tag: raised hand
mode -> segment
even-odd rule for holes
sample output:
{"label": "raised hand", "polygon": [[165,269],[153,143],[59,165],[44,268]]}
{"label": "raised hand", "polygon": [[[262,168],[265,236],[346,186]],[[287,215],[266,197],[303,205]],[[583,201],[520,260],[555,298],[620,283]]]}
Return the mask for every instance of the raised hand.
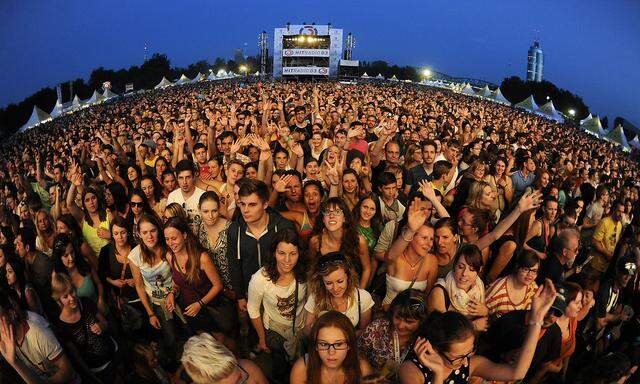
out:
{"label": "raised hand", "polygon": [[539,207],[542,201],[542,193],[539,191],[535,191],[529,194],[524,194],[518,202],[518,208],[520,212],[524,212],[531,209],[535,209]]}
{"label": "raised hand", "polygon": [[325,161],[326,166],[327,164],[327,169],[326,173],[327,177],[329,180],[330,184],[334,185],[338,185],[340,183],[340,179],[339,174],[337,167],[338,162],[337,161],[332,165]]}
{"label": "raised hand", "polygon": [[279,193],[282,193],[286,192],[287,188],[290,184],[293,177],[293,175],[286,175],[282,177],[276,182],[275,182],[273,186],[275,191]]}
{"label": "raised hand", "polygon": [[436,194],[434,190],[429,181],[425,180],[423,180],[419,182],[419,189],[422,193],[425,198],[432,202],[436,200],[437,198]]}
{"label": "raised hand", "polygon": [[425,222],[429,215],[429,211],[422,209],[422,201],[415,197],[409,208],[407,223],[408,228],[415,233],[420,229],[420,228]]}
{"label": "raised hand", "polygon": [[444,370],[444,363],[442,359],[438,353],[434,350],[430,343],[425,338],[419,337],[416,341],[414,346],[414,350],[421,364],[423,365],[433,372],[436,377],[442,377]]}
{"label": "raised hand", "polygon": [[16,361],[16,342],[15,338],[13,325],[9,323],[8,317],[0,317],[0,353],[9,364],[13,366]]}
{"label": "raised hand", "polygon": [[304,155],[304,151],[302,147],[299,143],[296,142],[290,146],[293,153],[298,157],[303,157]]}
{"label": "raised hand", "polygon": [[539,286],[537,291],[533,298],[531,306],[531,316],[533,321],[537,322],[542,323],[546,314],[551,307],[556,297],[556,290],[551,280],[547,278],[544,283],[545,284]]}

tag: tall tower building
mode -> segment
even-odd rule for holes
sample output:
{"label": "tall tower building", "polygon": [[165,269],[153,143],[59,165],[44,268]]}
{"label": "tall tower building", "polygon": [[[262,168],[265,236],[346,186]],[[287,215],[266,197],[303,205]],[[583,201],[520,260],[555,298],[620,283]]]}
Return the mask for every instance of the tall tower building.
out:
{"label": "tall tower building", "polygon": [[542,76],[544,60],[543,52],[541,47],[539,41],[534,41],[530,48],[528,52],[528,58],[526,78],[527,81],[532,81],[539,82],[542,80]]}

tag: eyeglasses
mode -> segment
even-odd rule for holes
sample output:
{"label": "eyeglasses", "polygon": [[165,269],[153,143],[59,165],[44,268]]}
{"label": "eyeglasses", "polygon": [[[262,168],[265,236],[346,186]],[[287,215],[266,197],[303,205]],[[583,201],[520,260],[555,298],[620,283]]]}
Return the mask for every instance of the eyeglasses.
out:
{"label": "eyeglasses", "polygon": [[348,342],[344,341],[340,341],[335,343],[319,342],[316,345],[316,349],[319,351],[328,351],[332,348],[337,351],[338,350],[345,350],[349,349],[349,347]]}
{"label": "eyeglasses", "polygon": [[449,358],[446,354],[442,353],[441,354],[447,361],[450,365],[454,366],[465,360],[470,358],[473,354],[474,355],[476,350],[474,345],[473,350],[466,354],[452,359]]}
{"label": "eyeglasses", "polygon": [[144,203],[142,202],[130,202],[130,205],[133,207],[143,207],[144,205]]}
{"label": "eyeglasses", "polygon": [[334,210],[325,209],[322,213],[324,216],[341,216],[343,215],[343,211],[339,208],[338,208]]}
{"label": "eyeglasses", "polygon": [[524,267],[519,268],[526,274],[530,274],[537,275],[539,271],[539,268],[534,268]]}

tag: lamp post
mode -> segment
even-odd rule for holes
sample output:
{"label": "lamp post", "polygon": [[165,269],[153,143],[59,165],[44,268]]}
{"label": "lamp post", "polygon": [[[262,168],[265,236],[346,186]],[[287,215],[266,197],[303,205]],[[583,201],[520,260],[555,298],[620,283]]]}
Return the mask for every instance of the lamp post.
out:
{"label": "lamp post", "polygon": [[240,65],[239,69],[241,73],[242,73],[245,78],[248,70],[248,67],[247,66],[243,64],[244,65]]}
{"label": "lamp post", "polygon": [[422,70],[422,76],[427,80],[431,78],[433,74],[431,70],[432,69],[426,68]]}

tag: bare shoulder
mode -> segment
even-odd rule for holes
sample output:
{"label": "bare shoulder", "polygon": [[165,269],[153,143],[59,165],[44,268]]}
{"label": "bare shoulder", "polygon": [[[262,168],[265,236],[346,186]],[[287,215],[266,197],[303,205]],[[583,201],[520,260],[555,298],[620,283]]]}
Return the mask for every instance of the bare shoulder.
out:
{"label": "bare shoulder", "polygon": [[404,384],[420,384],[424,383],[424,377],[418,368],[413,362],[409,361],[405,361],[401,366],[398,373],[399,379],[399,383]]}
{"label": "bare shoulder", "polygon": [[306,364],[304,360],[304,357],[300,357],[294,364],[291,370],[290,379],[290,383],[302,383],[302,384],[306,383],[306,374],[307,376],[306,368]]}
{"label": "bare shoulder", "polygon": [[246,370],[249,375],[249,379],[248,383],[255,384],[267,384],[268,382],[265,376],[261,370],[256,364],[249,360],[243,360],[238,361],[239,365],[245,370]]}

